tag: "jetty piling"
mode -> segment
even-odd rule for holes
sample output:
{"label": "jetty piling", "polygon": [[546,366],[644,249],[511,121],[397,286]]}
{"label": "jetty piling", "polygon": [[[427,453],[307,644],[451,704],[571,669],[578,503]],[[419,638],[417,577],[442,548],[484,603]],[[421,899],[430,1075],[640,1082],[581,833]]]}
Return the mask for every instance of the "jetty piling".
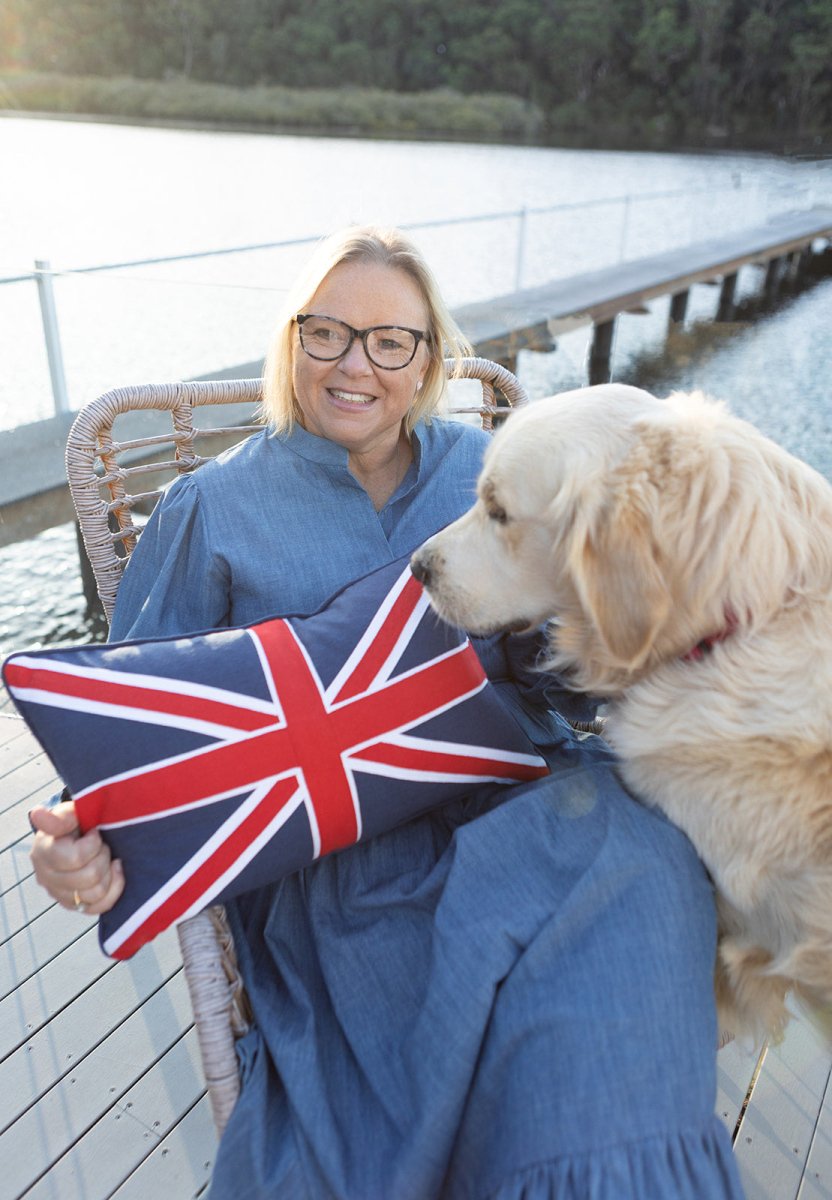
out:
{"label": "jetty piling", "polygon": [[738,279],[738,272],[731,272],[724,277],[722,281],[716,316],[716,320],[722,322],[730,320],[734,313],[736,290]]}
{"label": "jetty piling", "polygon": [[609,381],[611,372],[611,359],[616,320],[612,319],[604,322],[594,324],[588,359],[588,382],[590,386]]}
{"label": "jetty piling", "polygon": [[684,289],[684,290],[674,293],[671,298],[669,317],[669,322],[671,326],[683,324],[686,316],[689,298],[689,288]]}

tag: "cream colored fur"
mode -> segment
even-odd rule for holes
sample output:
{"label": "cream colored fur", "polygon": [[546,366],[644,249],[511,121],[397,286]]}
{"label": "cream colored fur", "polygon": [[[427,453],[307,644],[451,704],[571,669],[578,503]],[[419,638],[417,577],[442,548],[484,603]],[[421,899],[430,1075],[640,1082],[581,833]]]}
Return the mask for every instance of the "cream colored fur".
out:
{"label": "cream colored fur", "polygon": [[[647,803],[659,806],[692,840],[716,884],[721,930],[717,993],[722,1026],[757,1036],[780,1033],[787,1019],[784,996],[791,987],[812,1006],[832,1005],[832,489],[818,474],[702,395],[675,394],[664,401],[623,385],[603,385],[541,400],[512,414],[488,450],[474,509],[429,541],[414,557],[414,566],[443,617],[478,634],[552,621],[550,668],[570,675],[576,687],[610,697],[607,731],[628,786]],[[697,662],[683,657],[702,639],[730,628],[730,633]]]}

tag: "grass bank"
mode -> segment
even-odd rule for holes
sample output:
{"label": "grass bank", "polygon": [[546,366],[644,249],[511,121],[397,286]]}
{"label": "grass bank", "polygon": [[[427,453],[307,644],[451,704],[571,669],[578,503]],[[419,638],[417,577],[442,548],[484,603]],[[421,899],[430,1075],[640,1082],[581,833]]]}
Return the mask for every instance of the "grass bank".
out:
{"label": "grass bank", "polygon": [[500,94],[462,94],[444,89],[406,95],[377,89],[297,89],[274,86],[243,88],[178,79],[164,81],[4,71],[0,73],[0,108],[13,111],[83,115],[257,129],[354,135],[368,137],[436,137],[533,143],[541,137],[544,119],[539,109],[519,98]]}

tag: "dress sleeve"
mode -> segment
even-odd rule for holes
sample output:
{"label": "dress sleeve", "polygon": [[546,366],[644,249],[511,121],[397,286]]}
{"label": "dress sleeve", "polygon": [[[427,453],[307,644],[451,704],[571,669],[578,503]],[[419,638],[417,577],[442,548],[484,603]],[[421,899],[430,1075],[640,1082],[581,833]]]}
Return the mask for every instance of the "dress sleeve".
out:
{"label": "dress sleeve", "polygon": [[198,487],[193,476],[184,476],[175,482],[156,507],[140,538],[121,583],[110,631],[110,641],[175,635],[212,629],[228,624],[230,607],[228,566],[212,551],[207,522]]}
{"label": "dress sleeve", "polygon": [[537,665],[546,652],[546,628],[542,626],[529,633],[505,635],[503,641],[509,677],[516,686],[524,700],[529,704],[557,711],[569,721],[591,723],[596,716],[603,698],[571,690],[565,680],[559,675],[543,670]]}

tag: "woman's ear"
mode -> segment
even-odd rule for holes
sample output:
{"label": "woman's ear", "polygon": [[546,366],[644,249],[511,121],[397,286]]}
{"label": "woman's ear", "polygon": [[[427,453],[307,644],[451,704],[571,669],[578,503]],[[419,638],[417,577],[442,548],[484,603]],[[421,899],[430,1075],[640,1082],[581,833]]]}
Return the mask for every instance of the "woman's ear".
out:
{"label": "woman's ear", "polygon": [[656,557],[649,516],[643,505],[638,504],[633,490],[619,496],[599,515],[591,528],[577,529],[569,555],[570,571],[581,602],[603,642],[620,667],[635,670],[644,663],[670,611],[671,596]]}

